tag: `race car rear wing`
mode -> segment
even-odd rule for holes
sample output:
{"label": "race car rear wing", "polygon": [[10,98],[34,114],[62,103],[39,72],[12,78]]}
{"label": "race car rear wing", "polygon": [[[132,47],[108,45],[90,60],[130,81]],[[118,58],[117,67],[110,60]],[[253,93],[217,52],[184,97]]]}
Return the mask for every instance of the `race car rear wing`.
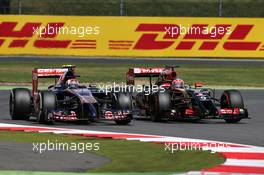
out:
{"label": "race car rear wing", "polygon": [[38,79],[41,78],[60,78],[67,70],[68,72],[68,68],[47,68],[43,69],[35,68],[32,71],[32,94],[33,96],[37,94],[38,94]]}
{"label": "race car rear wing", "polygon": [[68,68],[52,68],[40,69],[36,68],[32,70],[32,74],[33,78],[57,78],[64,74],[67,70],[68,72]]}
{"label": "race car rear wing", "polygon": [[32,71],[32,75],[33,75],[37,77],[44,78],[48,78],[59,77],[65,73],[66,71],[71,70],[74,72],[76,67],[75,65],[63,65],[62,68],[34,68]]}
{"label": "race car rear wing", "polygon": [[135,83],[135,77],[159,77],[164,70],[164,68],[130,68],[126,74],[126,77],[127,85],[134,85]]}
{"label": "race car rear wing", "polygon": [[135,77],[150,77],[150,84],[152,84],[151,82],[151,78],[154,77],[160,77],[160,76],[165,80],[170,80],[170,81],[176,78],[177,76],[177,74],[175,70],[174,69],[180,66],[176,66],[172,65],[174,66],[167,66],[164,68],[130,68],[128,71],[126,75],[127,85],[134,85],[135,83]]}
{"label": "race car rear wing", "polygon": [[38,92],[38,79],[41,78],[55,78],[56,81],[56,78],[60,78],[59,81],[65,81],[63,80],[65,77],[65,73],[70,71],[73,77],[77,77],[77,75],[75,75],[75,67],[77,66],[71,65],[67,65],[60,68],[34,68],[32,71],[32,95],[37,94]]}

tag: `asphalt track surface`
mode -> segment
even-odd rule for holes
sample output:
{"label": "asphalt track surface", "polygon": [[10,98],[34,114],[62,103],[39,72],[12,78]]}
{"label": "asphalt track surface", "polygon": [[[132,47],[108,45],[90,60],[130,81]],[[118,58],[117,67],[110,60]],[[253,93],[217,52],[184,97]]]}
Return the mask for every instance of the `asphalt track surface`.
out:
{"label": "asphalt track surface", "polygon": [[[70,128],[88,130],[109,131],[129,133],[150,134],[201,139],[206,139],[245,144],[260,146],[264,146],[264,118],[263,114],[264,108],[264,90],[241,90],[247,108],[248,108],[251,119],[245,119],[236,124],[228,124],[221,120],[206,120],[194,123],[188,122],[167,122],[155,123],[148,120],[133,120],[128,126],[119,126],[112,122],[106,122],[104,121],[87,125],[83,124],[65,123],[56,123],[52,127]],[[67,152],[46,153],[40,156],[32,151],[32,145],[27,143],[20,143],[0,141],[0,170],[25,170],[62,171],[67,172],[71,171],[78,172],[84,171],[92,167],[97,167],[109,162],[108,159],[94,155],[78,155],[77,153]],[[15,56],[7,57],[0,57],[0,64],[4,61],[10,61],[11,65],[13,61],[23,61],[60,62],[63,64],[71,64],[75,62],[113,63],[123,63],[127,64],[131,63],[136,64],[146,63],[170,65],[181,65],[190,64],[209,65],[216,64],[220,66],[264,66],[264,60],[244,59],[201,59],[179,58],[175,59],[171,58],[107,58],[98,57],[96,58],[72,57],[42,57],[26,56],[20,57]],[[28,121],[12,121],[9,115],[9,91],[0,91],[0,123],[8,123],[29,125],[40,126],[35,120]],[[22,158],[27,156],[27,161]],[[217,95],[221,94],[220,90]],[[30,164],[32,166],[26,166]]]}
{"label": "asphalt track surface", "polygon": [[[158,123],[147,120],[133,120],[130,125],[124,126],[119,126],[109,121],[103,121],[95,123],[87,124],[60,123],[56,123],[52,127],[72,128],[77,129],[90,130],[109,131],[129,133],[151,134],[158,135],[164,135],[168,136],[192,138],[201,139],[205,139],[229,142],[237,143],[260,146],[264,146],[264,139],[263,135],[264,131],[264,118],[263,114],[264,108],[264,90],[241,90],[242,95],[246,106],[248,108],[251,119],[243,119],[240,123],[234,124],[229,124],[222,120],[206,120],[199,122],[164,122]],[[14,121],[10,119],[9,112],[9,91],[0,91],[0,123],[10,123],[17,124],[34,125],[38,126],[39,125],[35,120],[27,121]],[[221,91],[217,91],[218,95],[221,94]]]}
{"label": "asphalt track surface", "polygon": [[[264,108],[264,90],[241,90],[246,105],[249,111],[250,117],[253,119],[246,119],[237,124],[227,124],[221,120],[202,121],[197,123],[183,122],[173,122],[155,123],[145,120],[138,120],[132,121],[130,125],[126,126],[118,126],[111,122],[103,122],[86,125],[63,123],[56,123],[55,127],[60,127],[107,131],[126,132],[132,133],[151,134],[195,138],[207,139],[231,142],[255,145],[264,146],[264,139],[263,135],[264,131],[264,118],[263,114]],[[91,58],[79,57],[53,57],[19,56],[2,56],[0,59],[0,63],[3,61],[10,61],[11,65],[15,61],[24,61],[61,62],[64,64],[78,62],[113,63],[132,63],[136,64],[145,63],[154,63],[168,65],[178,65],[191,64],[210,65],[214,64],[228,66],[264,66],[264,60],[258,59],[229,59],[209,58],[205,59],[179,58],[122,58],[118,57],[114,58],[95,57]],[[9,116],[8,101],[9,96],[8,91],[0,91],[0,122],[5,123],[12,123],[32,125],[39,125],[34,121],[12,121]]]}

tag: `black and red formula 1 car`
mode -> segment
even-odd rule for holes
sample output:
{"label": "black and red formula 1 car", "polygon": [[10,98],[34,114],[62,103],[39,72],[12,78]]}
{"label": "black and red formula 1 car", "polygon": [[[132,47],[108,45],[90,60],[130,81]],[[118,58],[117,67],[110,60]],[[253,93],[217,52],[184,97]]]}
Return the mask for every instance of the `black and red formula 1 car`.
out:
{"label": "black and red formula 1 car", "polygon": [[[134,103],[139,114],[139,116],[149,117],[154,121],[159,121],[165,118],[174,120],[177,119],[192,120],[194,121],[202,119],[223,119],[229,123],[235,123],[244,118],[248,118],[248,113],[244,106],[243,98],[238,90],[225,90],[219,99],[215,99],[215,92],[213,89],[203,88],[201,83],[195,83],[195,87],[193,89],[190,85],[186,86],[183,80],[179,79],[175,69],[177,66],[167,66],[164,68],[131,68],[127,73],[127,85],[135,85],[135,77],[150,77],[150,85],[147,86],[151,91],[138,92],[133,95]],[[157,77],[156,83],[152,84],[152,77]]]}
{"label": "black and red formula 1 car", "polygon": [[[100,89],[94,86],[88,87],[80,85],[77,79],[78,76],[75,72],[75,66],[68,65],[70,66],[63,66],[63,68],[33,69],[32,74],[32,91],[25,88],[16,88],[11,90],[10,97],[10,114],[13,120],[22,119],[29,119],[29,117],[35,117],[39,123],[49,123],[55,121],[93,121],[100,119],[112,120],[119,124],[128,124],[131,120],[133,116],[132,113],[132,100],[130,94],[126,93],[117,93],[111,92],[105,93],[105,89]],[[48,87],[48,90],[38,90],[38,82],[40,78],[55,78],[55,84]]]}

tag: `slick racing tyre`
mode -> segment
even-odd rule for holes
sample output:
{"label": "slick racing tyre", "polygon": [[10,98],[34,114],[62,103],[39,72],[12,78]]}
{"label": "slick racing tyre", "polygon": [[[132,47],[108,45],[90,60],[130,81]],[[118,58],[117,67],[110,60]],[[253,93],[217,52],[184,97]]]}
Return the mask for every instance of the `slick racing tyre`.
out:
{"label": "slick racing tyre", "polygon": [[123,92],[120,92],[116,93],[112,93],[111,97],[112,99],[112,108],[118,110],[122,110],[120,111],[125,110],[132,111],[132,98],[130,94],[128,93]]}
{"label": "slick racing tyre", "polygon": [[49,118],[49,114],[54,110],[56,110],[57,106],[57,100],[56,96],[53,92],[49,91],[41,91],[39,94],[39,110],[37,118],[37,121],[40,123],[48,123],[52,121]]}
{"label": "slick racing tyre", "polygon": [[[237,90],[225,90],[221,97],[220,105],[221,103],[221,108],[244,108],[244,104],[243,99],[240,92]],[[236,123],[240,121],[242,119],[240,118],[234,118],[230,119],[226,119],[224,120],[228,123]]]}
{"label": "slick racing tyre", "polygon": [[[131,93],[118,92],[120,93],[115,93],[115,105],[117,110],[125,111],[129,111],[132,112],[132,98],[130,94]],[[132,113],[131,115],[127,116],[127,118],[120,120],[115,120],[115,123],[118,125],[126,125],[130,123],[132,118],[133,118],[133,117]]]}
{"label": "slick racing tyre", "polygon": [[31,110],[31,95],[30,90],[29,90],[25,88],[16,88],[12,90],[11,89],[9,104],[9,109],[12,120],[28,120],[30,116]]}
{"label": "slick racing tyre", "polygon": [[164,114],[164,112],[170,110],[171,106],[171,98],[169,94],[170,93],[164,92],[160,92],[153,94],[153,95],[150,102],[149,107],[150,105],[150,116],[152,121],[157,122],[161,121],[161,119]]}
{"label": "slick racing tyre", "polygon": [[128,93],[120,93],[122,92],[114,94],[116,95],[116,103],[117,109],[124,110],[128,110],[132,111],[132,98],[130,94]]}
{"label": "slick racing tyre", "polygon": [[130,123],[131,121],[131,119],[127,119],[123,120],[115,120],[115,123],[118,125],[126,125]]}

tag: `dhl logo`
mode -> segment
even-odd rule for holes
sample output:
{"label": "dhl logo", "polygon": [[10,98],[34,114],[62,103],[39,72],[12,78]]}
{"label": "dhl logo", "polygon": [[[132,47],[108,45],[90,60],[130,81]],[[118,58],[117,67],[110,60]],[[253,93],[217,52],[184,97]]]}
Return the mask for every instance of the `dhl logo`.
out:
{"label": "dhl logo", "polygon": [[[15,30],[16,26],[17,26],[18,22],[3,22],[1,23],[0,24],[0,47],[5,43],[7,38],[13,38],[13,40],[9,43],[8,44],[8,48],[23,48],[27,46],[30,40],[35,34],[36,36],[36,29],[40,28],[42,23],[38,22],[32,23],[25,23],[23,27],[19,30]],[[84,40],[80,39],[72,40],[59,40],[55,38],[59,35],[55,32],[45,32],[45,34],[40,37],[33,42],[33,46],[36,48],[61,48],[82,49],[96,49],[96,40]],[[46,31],[52,28],[56,28],[64,26],[65,23],[61,22],[62,23],[49,23],[42,29]]]}
{"label": "dhl logo", "polygon": [[[108,50],[132,50],[136,51],[173,49],[176,50],[193,50],[198,48],[198,51],[210,51],[214,50],[218,47],[226,51],[264,51],[264,47],[261,41],[248,41],[247,38],[250,33],[253,29],[255,25],[251,24],[215,24],[215,30],[224,29],[222,33],[216,33],[212,38],[212,33],[187,33],[182,36],[179,34],[172,34],[166,29],[170,28],[179,29],[178,24],[151,24],[141,23],[134,29],[126,31],[130,40],[114,40],[114,38],[103,38],[104,42],[108,42]],[[24,48],[28,46],[41,49],[41,48],[56,49],[58,48],[63,49],[98,49],[97,44],[97,40],[82,39],[70,37],[73,39],[58,39],[58,33],[51,33],[47,32],[41,36],[36,36],[35,29],[41,27],[42,23],[40,22],[27,22],[19,29],[17,29],[18,22],[10,22],[6,21],[0,23],[0,50],[4,44],[9,48]],[[65,22],[50,23],[45,24],[47,25],[42,30],[48,30],[48,26],[56,28],[64,26]],[[202,31],[209,24],[194,24],[190,27],[199,29]],[[135,33],[142,33],[136,41],[132,39],[136,37]],[[227,32],[232,26],[233,30],[229,33]],[[33,45],[29,45],[29,41],[32,41]]]}
{"label": "dhl logo", "polygon": [[[228,29],[233,25],[229,24],[216,24],[214,28],[216,30],[221,29],[219,28],[225,29],[220,33],[216,33],[212,38],[212,33],[208,33],[204,34],[203,32],[197,33],[188,33],[188,32],[184,35],[182,39],[179,39],[180,35],[179,33],[174,35],[171,34],[169,30],[165,31],[165,29],[172,28],[179,28],[179,26],[174,24],[141,24],[136,28],[136,32],[144,32],[136,43],[133,49],[140,50],[161,50],[166,49],[172,47],[177,39],[180,40],[174,48],[176,50],[192,50],[198,40],[203,42],[199,46],[198,50],[215,50],[216,48],[227,33]],[[263,46],[260,41],[245,41],[247,36],[249,35],[254,26],[254,25],[247,24],[249,25],[239,24],[234,27],[234,30],[230,33],[225,41],[222,46],[222,48],[228,51],[234,51],[243,50],[247,51],[264,50]],[[209,24],[194,24],[190,27],[193,28],[200,29],[201,32]],[[157,40],[158,36],[163,33],[162,40]]]}

